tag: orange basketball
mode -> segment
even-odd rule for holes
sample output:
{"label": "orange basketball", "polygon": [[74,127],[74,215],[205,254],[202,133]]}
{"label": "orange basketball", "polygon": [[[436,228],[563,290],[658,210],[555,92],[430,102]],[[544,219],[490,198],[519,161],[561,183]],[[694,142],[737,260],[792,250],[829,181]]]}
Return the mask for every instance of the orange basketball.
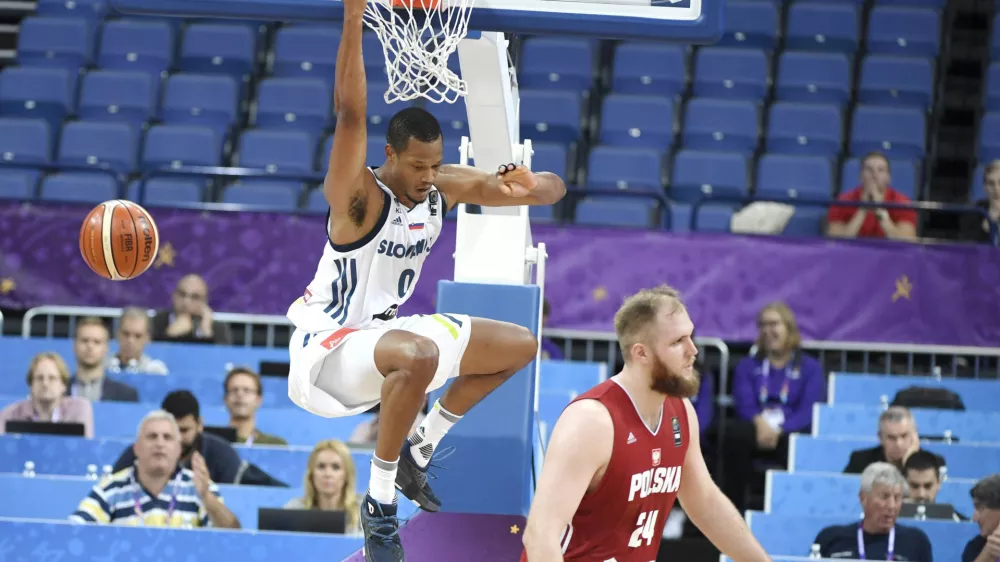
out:
{"label": "orange basketball", "polygon": [[89,267],[100,276],[110,280],[127,280],[137,277],[146,271],[155,260],[159,244],[158,230],[152,217],[142,206],[126,200],[111,200],[100,204],[87,215],[81,228],[79,241],[81,254]]}

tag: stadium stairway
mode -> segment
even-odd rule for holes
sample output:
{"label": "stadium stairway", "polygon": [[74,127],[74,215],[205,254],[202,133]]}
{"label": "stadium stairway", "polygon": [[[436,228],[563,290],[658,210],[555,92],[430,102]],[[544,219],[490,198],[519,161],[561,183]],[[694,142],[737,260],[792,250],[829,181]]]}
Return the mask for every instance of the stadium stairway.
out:
{"label": "stadium stairway", "polygon": [[12,63],[15,58],[19,29],[19,21],[35,11],[36,3],[32,1],[2,0],[0,4],[0,68]]}
{"label": "stadium stairway", "polygon": [[[437,562],[443,560],[518,560],[522,549],[522,534],[526,519],[521,516],[453,513],[434,513],[420,512],[399,529],[408,562]],[[364,553],[360,549],[344,562],[364,562]]]}

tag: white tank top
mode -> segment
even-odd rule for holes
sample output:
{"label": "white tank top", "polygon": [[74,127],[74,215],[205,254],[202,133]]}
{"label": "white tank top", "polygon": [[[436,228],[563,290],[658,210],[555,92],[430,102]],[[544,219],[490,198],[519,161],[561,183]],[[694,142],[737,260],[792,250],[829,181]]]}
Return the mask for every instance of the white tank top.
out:
{"label": "white tank top", "polygon": [[[446,209],[444,199],[436,187],[432,187],[425,201],[408,210],[376,176],[376,181],[384,197],[382,211],[372,231],[355,243],[335,246],[330,239],[330,215],[326,217],[327,240],[315,275],[303,295],[290,306],[287,317],[297,328],[312,333],[339,329],[345,327],[360,329],[377,326],[396,317],[398,309],[412,294],[427,255],[440,234]],[[369,204],[378,204],[374,199]]]}

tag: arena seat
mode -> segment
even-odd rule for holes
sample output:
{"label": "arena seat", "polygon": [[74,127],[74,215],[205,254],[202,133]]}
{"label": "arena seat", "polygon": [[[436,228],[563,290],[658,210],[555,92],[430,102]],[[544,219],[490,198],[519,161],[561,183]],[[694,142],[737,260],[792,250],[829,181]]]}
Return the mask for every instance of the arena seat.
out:
{"label": "arena seat", "polygon": [[678,45],[620,42],[615,49],[611,72],[611,91],[622,94],[653,95],[673,97],[681,95],[686,86],[687,68],[685,46]]}
{"label": "arena seat", "polygon": [[976,166],[972,176],[972,184],[969,188],[969,201],[978,201],[987,197],[983,183],[985,168],[984,164],[981,163]]}
{"label": "arena seat", "polygon": [[[921,435],[930,435],[943,436],[947,432],[962,443],[1000,443],[996,428],[1000,426],[1000,411],[970,411],[936,410],[913,408],[912,411]],[[834,406],[816,403],[814,407],[813,435],[830,436],[842,435],[847,436],[873,434],[878,424],[878,418],[882,411],[880,406],[873,407],[850,405]]]}
{"label": "arena seat", "polygon": [[756,148],[760,137],[761,121],[759,108],[753,102],[740,100],[723,100],[704,98],[695,98],[688,101],[685,113],[683,136],[683,145],[686,149],[723,152],[739,152],[750,156]]}
{"label": "arena seat", "polygon": [[518,78],[520,87],[527,90],[534,89],[557,90],[580,93],[589,92],[594,83],[596,61],[595,42],[584,39],[562,38],[532,37],[523,42]]}
{"label": "arena seat", "polygon": [[850,153],[854,156],[862,156],[872,151],[880,151],[891,159],[903,158],[912,159],[920,159],[924,157],[926,149],[926,114],[919,109],[900,107],[887,107],[858,105],[854,113],[851,129]]}
{"label": "arena seat", "polygon": [[[978,159],[982,162],[988,162],[1000,157],[1000,112],[987,112],[982,116],[979,127]],[[982,184],[982,173],[976,175],[975,181]]]}
{"label": "arena seat", "polygon": [[777,102],[771,105],[767,131],[767,151],[771,153],[820,156],[831,158],[838,158],[843,146],[843,116],[839,107],[833,104]]}
{"label": "arena seat", "polygon": [[320,188],[311,189],[307,195],[304,210],[311,213],[324,214],[329,211],[329,205],[324,193],[322,186],[318,187]]}
{"label": "arena seat", "polygon": [[569,146],[578,142],[581,134],[581,124],[583,107],[581,95],[574,92],[521,90],[519,94],[520,98],[520,126],[523,133],[534,142],[555,142]]}
{"label": "arena seat", "polygon": [[891,402],[896,393],[908,387],[915,386],[947,389],[958,394],[967,410],[989,411],[996,410],[1000,400],[1000,381],[939,378],[924,376],[887,376],[858,373],[831,373],[828,378],[828,393],[829,403],[838,405],[851,404],[874,406],[886,402]]}
{"label": "arena seat", "polygon": [[185,73],[172,75],[166,79],[160,117],[165,124],[180,125],[195,125],[212,127],[222,136],[227,135],[237,120],[239,101],[239,88],[235,79],[229,76]]}
{"label": "arena seat", "polygon": [[199,184],[198,180],[182,179],[176,179],[160,177],[147,180],[145,184],[145,190],[140,198],[140,180],[131,182],[128,189],[128,199],[149,207],[160,207],[183,206],[202,202],[204,197],[204,186]]}
{"label": "arena seat", "polygon": [[875,5],[868,16],[867,47],[869,52],[875,54],[890,54],[914,57],[933,57],[938,55],[941,28],[940,17],[936,10],[927,8],[903,7]]}
{"label": "arena seat", "polygon": [[672,199],[684,202],[696,201],[703,196],[719,195],[733,197],[742,197],[748,194],[748,167],[747,156],[737,153],[704,152],[684,149],[676,154],[671,171],[671,179],[667,195]]}
{"label": "arena seat", "polygon": [[828,53],[797,51],[785,51],[779,56],[775,96],[779,101],[822,103],[833,103],[843,106],[850,100],[852,90],[850,61],[845,53]]}
{"label": "arena seat", "polygon": [[39,16],[72,17],[76,17],[95,20],[99,20],[104,18],[108,10],[108,5],[106,0],[73,0],[71,3],[64,0],[37,0],[35,14]]}
{"label": "arena seat", "polygon": [[115,121],[127,123],[135,128],[140,128],[154,116],[159,94],[160,79],[144,72],[109,70],[95,70],[84,74],[81,79],[79,104],[77,113],[81,119],[97,121]]}
{"label": "arena seat", "polygon": [[741,0],[726,3],[725,33],[717,44],[721,46],[758,48],[768,50],[774,49],[777,44],[778,28],[778,10],[775,4],[770,2],[746,1]]}
{"label": "arena seat", "polygon": [[663,150],[668,150],[673,145],[675,113],[674,104],[670,98],[654,96],[641,96],[621,94],[609,94],[603,101],[597,142],[605,145],[625,147],[648,147]]}
{"label": "arena seat", "polygon": [[[756,188],[755,195],[764,196],[796,198],[829,199],[833,192],[833,173],[831,159],[819,156],[803,156],[776,154],[765,154],[760,158],[756,171]],[[806,208],[797,208],[796,212],[807,210]]]}
{"label": "arena seat", "polygon": [[[424,108],[437,118],[441,125],[445,137],[458,137],[470,135],[466,103],[462,98],[453,103],[425,103]],[[387,128],[389,119],[394,114],[404,108],[398,104],[385,104],[383,95],[389,84],[385,84],[375,87],[369,86],[369,99],[374,98],[381,101],[376,107],[383,110],[380,117],[384,124],[381,128],[383,133]],[[371,104],[369,104],[369,130],[371,130]]]}
{"label": "arena seat", "polygon": [[825,209],[798,207],[782,231],[782,236],[799,237],[817,237],[823,235],[823,228],[824,221],[827,215]]}
{"label": "arena seat", "polygon": [[147,132],[142,155],[142,167],[148,170],[164,167],[195,166],[218,166],[222,164],[223,136],[216,130],[206,126],[188,125],[155,125]]}
{"label": "arena seat", "polygon": [[626,198],[619,198],[612,196],[594,196],[584,198],[577,203],[575,211],[575,224],[598,226],[616,226],[642,228],[648,228],[659,221],[654,220],[654,213],[658,207],[653,201],[630,197]]}
{"label": "arena seat", "polygon": [[38,174],[27,170],[19,170],[5,167],[0,175],[0,199],[22,201],[34,198],[34,194],[37,184]]}
{"label": "arena seat", "polygon": [[19,28],[16,61],[23,66],[63,68],[74,72],[93,63],[95,36],[93,23],[83,18],[69,17],[49,17],[29,16],[20,21]]}
{"label": "arena seat", "polygon": [[658,194],[663,194],[662,182],[663,156],[661,152],[652,148],[628,148],[608,146],[597,146],[590,153],[585,187],[591,188]]}
{"label": "arena seat", "polygon": [[533,223],[549,223],[556,220],[555,205],[543,205],[541,206],[532,206],[528,208],[529,218]]}
{"label": "arena seat", "polygon": [[984,104],[985,111],[995,111],[1000,110],[1000,61],[990,63],[986,72]]}
{"label": "arena seat", "polygon": [[125,174],[137,169],[139,138],[138,130],[130,124],[122,122],[100,122],[76,121],[67,123],[63,128],[56,161],[57,165],[102,168]]}
{"label": "arena seat", "polygon": [[239,165],[244,167],[261,168],[275,174],[314,174],[314,150],[315,142],[307,132],[295,130],[249,130],[241,133],[239,147]]}
{"label": "arena seat", "polygon": [[256,59],[257,38],[253,30],[248,26],[230,23],[214,23],[196,22],[188,25],[184,31],[178,63],[179,69],[184,72],[216,74],[226,74],[240,80],[252,73]]}
{"label": "arena seat", "polygon": [[791,4],[788,11],[785,35],[785,48],[791,50],[835,52],[853,55],[858,49],[860,38],[860,20],[859,7],[850,3],[799,2]]}
{"label": "arena seat", "polygon": [[692,91],[694,96],[721,99],[734,99],[747,100],[759,103],[763,101],[768,89],[768,62],[766,52],[758,49],[743,49],[720,47],[701,47],[695,55],[693,84]]}
{"label": "arena seat", "polygon": [[247,184],[234,184],[227,187],[223,192],[222,202],[226,203],[244,205],[259,210],[286,212],[292,212],[298,208],[300,195],[303,188],[302,184],[258,180],[253,183]]}
{"label": "arena seat", "polygon": [[332,89],[328,82],[317,78],[266,78],[260,82],[257,95],[254,122],[257,127],[263,129],[289,129],[305,131],[317,136],[331,125],[331,111],[333,99]]}
{"label": "arena seat", "polygon": [[725,205],[703,205],[699,210],[697,232],[707,232],[728,233],[731,229],[731,223],[734,212],[734,207]]}
{"label": "arena seat", "polygon": [[334,83],[336,61],[341,35],[340,30],[332,26],[295,26],[278,28],[275,33],[273,54],[269,64],[271,75],[278,77],[314,77],[324,80],[332,87]]}
{"label": "arena seat", "polygon": [[96,62],[98,66],[104,69],[146,72],[157,80],[153,83],[158,86],[160,77],[174,66],[175,41],[174,29],[164,21],[151,21],[122,19],[105,22],[101,30],[100,44]]}
{"label": "arena seat", "polygon": [[569,162],[569,154],[565,146],[557,143],[532,143],[533,154],[532,157],[532,168],[536,170],[545,170],[564,178],[569,184],[569,178],[575,174]]}
{"label": "arena seat", "polygon": [[42,119],[7,117],[1,117],[0,122],[0,155],[2,155],[2,166],[5,173],[12,168],[28,168],[44,166],[52,162],[53,140],[54,136],[47,122]]}
{"label": "arena seat", "polygon": [[381,43],[376,34],[366,30],[363,34],[362,42],[363,56],[364,63],[369,80],[377,81],[388,80],[385,60]]}
{"label": "arena seat", "polygon": [[863,104],[894,106],[910,106],[929,110],[933,101],[934,75],[934,65],[931,59],[886,55],[872,55],[865,58],[862,64],[859,83],[858,102]]}
{"label": "arena seat", "polygon": [[64,119],[74,111],[76,91],[76,76],[65,69],[53,68],[7,67],[0,71],[0,115],[7,117],[43,118],[48,122],[53,133],[59,130]]}
{"label": "arena seat", "polygon": [[[915,200],[919,191],[918,177],[920,176],[917,166],[912,160],[890,159],[891,187]],[[844,161],[842,168],[840,191],[844,192],[860,185],[860,159],[856,157]]]}
{"label": "arena seat", "polygon": [[82,203],[91,203],[95,204],[118,197],[118,185],[111,176],[95,173],[78,172],[76,173],[59,173],[47,176],[42,181],[40,193],[41,199],[51,201]]}

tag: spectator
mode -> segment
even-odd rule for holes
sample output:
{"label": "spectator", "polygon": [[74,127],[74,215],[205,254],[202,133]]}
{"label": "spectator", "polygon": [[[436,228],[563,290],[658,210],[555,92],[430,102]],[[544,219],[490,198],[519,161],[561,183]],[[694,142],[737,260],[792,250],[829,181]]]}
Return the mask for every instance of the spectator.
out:
{"label": "spectator", "polygon": [[[911,454],[904,464],[903,473],[909,487],[909,497],[906,501],[914,503],[932,504],[937,503],[937,496],[943,479],[938,462],[938,457],[926,450],[918,450]],[[967,518],[955,511],[954,516],[954,521],[965,521]]]}
{"label": "spectator", "polygon": [[70,517],[73,522],[160,527],[213,527],[238,529],[241,523],[223,503],[217,485],[210,479],[204,459],[196,453],[192,460],[193,469],[182,468],[177,464],[181,454],[180,431],[174,416],[158,409],[146,415],[140,423],[137,434],[134,464],[118,471],[95,486]]}
{"label": "spectator", "polygon": [[[911,412],[907,408],[900,406],[891,406],[882,413],[879,418],[878,437],[881,445],[872,448],[859,450],[852,452],[848,463],[844,470],[845,473],[859,474],[869,465],[876,462],[888,462],[896,466],[898,470],[902,470],[905,462],[913,452],[920,450],[920,443],[916,425]],[[935,457],[939,471],[945,475],[947,468],[944,458],[932,452],[928,452]]]}
{"label": "spectator", "polygon": [[981,479],[970,491],[975,510],[973,519],[979,526],[980,534],[968,542],[962,556],[962,562],[995,562],[1000,559],[1000,473]]}
{"label": "spectator", "polygon": [[[828,235],[852,238],[857,237],[886,238],[900,240],[916,239],[917,213],[911,209],[895,209],[834,206],[828,211]],[[877,203],[893,203],[908,204],[912,202],[908,197],[890,186],[891,179],[889,161],[881,152],[871,152],[862,159],[861,185],[840,195],[838,201],[861,201]]]}
{"label": "spectator", "polygon": [[238,367],[231,370],[227,375],[224,382],[224,399],[226,407],[230,415],[229,425],[237,430],[237,442],[247,446],[258,445],[287,445],[287,441],[283,438],[262,432],[256,426],[256,412],[262,405],[262,387],[259,375],[248,368]]}
{"label": "spectator", "polygon": [[[360,423],[356,426],[348,440],[349,443],[364,445],[373,445],[377,440],[380,411],[379,406],[375,406],[374,411],[374,416],[367,420]],[[425,395],[422,408],[411,427],[410,434],[416,431],[424,419],[427,406],[427,398]]]}
{"label": "spectator", "polygon": [[[200,414],[199,403],[193,394],[186,390],[176,390],[166,396],[161,405],[162,409],[172,415],[179,429],[182,449],[179,460],[180,465],[192,468],[193,458],[197,452],[207,466],[211,480],[218,483],[229,484],[236,483],[244,463],[228,441],[203,431],[204,427]],[[136,455],[134,446],[125,449],[113,467],[116,472],[127,468],[135,462]]]}
{"label": "spectator", "polygon": [[159,311],[153,319],[153,339],[157,341],[172,341],[177,342],[231,344],[233,339],[229,325],[214,320],[212,310],[208,305],[208,287],[203,278],[196,274],[188,274],[181,278],[172,296],[173,305],[172,309]]}
{"label": "spectator", "polygon": [[758,315],[758,335],[753,355],[742,360],[736,367],[733,382],[733,396],[738,420],[727,424],[723,449],[724,489],[735,506],[742,511],[746,507],[745,495],[753,471],[749,468],[755,457],[785,466],[787,462],[789,433],[808,432],[811,428],[813,404],[824,400],[824,378],[822,368],[817,360],[804,354],[800,348],[801,338],[793,312],[782,302],[766,305]]}
{"label": "spectator", "polygon": [[93,402],[104,401],[139,402],[138,392],[134,387],[107,377],[105,371],[108,354],[109,331],[101,319],[94,317],[84,317],[77,322],[74,338],[74,351],[76,358],[76,374],[71,378],[69,391],[72,395],[86,398]]}
{"label": "spectator", "polygon": [[348,447],[340,440],[324,440],[315,446],[309,457],[303,486],[304,496],[289,500],[284,507],[290,509],[340,510],[345,512],[347,522],[346,529],[348,534],[360,533],[359,514],[360,500],[355,489],[356,483],[356,469]]}
{"label": "spectator", "polygon": [[[561,350],[558,345],[550,339],[543,337],[541,341],[541,358],[544,360],[560,360],[564,358]],[[547,326],[551,308],[548,299],[543,300],[543,306],[542,327]]]}
{"label": "spectator", "polygon": [[[986,211],[992,221],[1000,221],[1000,160],[994,160],[985,167],[983,181],[983,185],[987,198],[975,202],[976,206]],[[978,242],[991,242],[989,222],[979,213],[965,213],[961,215],[960,230],[962,238],[966,240]]]}
{"label": "spectator", "polygon": [[27,381],[30,391],[27,399],[9,405],[0,412],[0,434],[4,434],[6,421],[39,421],[61,423],[79,423],[83,425],[85,438],[93,438],[94,422],[92,405],[88,400],[78,397],[66,396],[70,378],[68,367],[58,354],[50,352],[41,352],[32,359],[27,374]]}
{"label": "spectator", "polygon": [[107,370],[114,373],[123,372],[136,374],[168,375],[168,368],[163,361],[154,359],[144,353],[145,346],[150,340],[150,317],[144,309],[133,307],[128,307],[122,310],[117,336],[119,347],[118,353],[109,357]]}
{"label": "spectator", "polygon": [[828,527],[821,530],[814,541],[819,547],[822,558],[842,558],[868,560],[890,560],[914,562],[933,562],[931,544],[925,533],[917,528],[896,524],[904,493],[905,481],[895,466],[881,462],[867,466],[861,477],[861,489],[859,495],[863,510],[862,522]]}

